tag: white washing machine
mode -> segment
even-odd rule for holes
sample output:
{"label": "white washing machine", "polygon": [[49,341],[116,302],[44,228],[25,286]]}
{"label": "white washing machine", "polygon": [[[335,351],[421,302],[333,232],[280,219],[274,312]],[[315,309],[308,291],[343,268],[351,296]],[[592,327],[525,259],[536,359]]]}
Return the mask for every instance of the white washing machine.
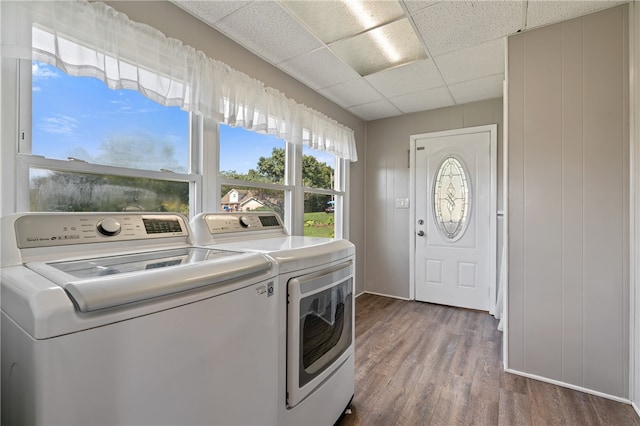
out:
{"label": "white washing machine", "polygon": [[196,216],[191,222],[196,246],[266,254],[278,264],[278,283],[275,292],[278,302],[278,425],[330,425],[335,423],[349,405],[354,393],[354,317],[355,251],[353,244],[346,240],[287,235],[279,217],[272,212],[246,213],[207,213]]}
{"label": "white washing machine", "polygon": [[178,214],[110,213],[33,214],[2,217],[1,315],[2,424],[57,425],[152,425],[277,424],[277,401],[273,391],[277,384],[277,299],[272,296],[277,267],[264,255],[192,247],[187,219]]}

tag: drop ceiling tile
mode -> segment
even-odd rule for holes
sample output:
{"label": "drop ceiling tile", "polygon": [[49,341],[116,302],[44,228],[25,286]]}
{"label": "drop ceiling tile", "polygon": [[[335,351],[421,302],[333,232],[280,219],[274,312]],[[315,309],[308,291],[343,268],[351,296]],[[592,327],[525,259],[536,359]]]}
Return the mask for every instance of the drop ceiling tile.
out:
{"label": "drop ceiling tile", "polygon": [[172,0],[173,3],[194,15],[203,21],[209,24],[213,24],[243,7],[252,1],[226,1],[220,2],[202,1],[180,0]]}
{"label": "drop ceiling tile", "polygon": [[454,101],[446,87],[436,88],[395,97],[390,99],[392,103],[398,107],[403,113],[409,113],[434,109],[455,105]]}
{"label": "drop ceiling tile", "polygon": [[436,56],[498,38],[515,32],[520,29],[522,18],[522,11],[523,3],[519,1],[443,1],[419,11],[412,15],[417,28],[432,56]]}
{"label": "drop ceiling tile", "polygon": [[425,0],[404,0],[403,2],[409,13],[413,13],[417,11],[425,8],[437,3],[442,0],[429,1]]}
{"label": "drop ceiling tile", "polygon": [[256,1],[217,22],[216,28],[257,55],[272,63],[276,64],[308,51],[320,48],[323,44],[302,27],[278,2],[262,1]]}
{"label": "drop ceiling tile", "polygon": [[626,1],[550,1],[528,0],[526,29],[530,29],[535,27],[557,22],[596,11],[602,9],[614,6],[618,4],[626,3]]}
{"label": "drop ceiling tile", "polygon": [[323,41],[328,44],[348,36],[352,36],[361,32],[395,20],[403,16],[404,12],[398,1],[374,1],[366,2],[367,11],[363,13],[361,6],[366,3],[357,1],[344,2],[334,1],[305,1],[295,0],[280,2],[295,15],[314,33]]}
{"label": "drop ceiling tile", "polygon": [[316,90],[332,86],[351,80],[360,78],[357,72],[343,63],[336,55],[327,48],[325,48],[305,53],[278,65],[282,70],[313,89]]}
{"label": "drop ceiling tile", "polygon": [[427,59],[418,61],[405,65],[376,73],[365,77],[368,82],[386,97],[393,97],[445,85],[441,77],[439,72],[432,61]]}
{"label": "drop ceiling tile", "polygon": [[378,92],[362,78],[357,79],[319,90],[320,93],[339,104],[341,107],[350,107],[368,103],[383,99],[382,95]]}
{"label": "drop ceiling tile", "polygon": [[401,115],[401,113],[393,104],[386,100],[382,100],[365,104],[349,108],[347,108],[350,112],[367,121],[377,120],[378,119]]}
{"label": "drop ceiling tile", "polygon": [[500,74],[464,82],[449,86],[449,88],[455,99],[457,104],[461,104],[481,100],[495,98],[503,96],[503,86],[504,74]]}
{"label": "drop ceiling tile", "polygon": [[424,49],[407,18],[404,18],[351,38],[341,40],[330,45],[331,49],[362,76],[374,73],[387,68],[426,58]]}
{"label": "drop ceiling tile", "polygon": [[475,79],[504,72],[504,58],[505,52],[504,43],[504,39],[498,39],[484,43],[435,57],[434,60],[447,84],[452,84]]}

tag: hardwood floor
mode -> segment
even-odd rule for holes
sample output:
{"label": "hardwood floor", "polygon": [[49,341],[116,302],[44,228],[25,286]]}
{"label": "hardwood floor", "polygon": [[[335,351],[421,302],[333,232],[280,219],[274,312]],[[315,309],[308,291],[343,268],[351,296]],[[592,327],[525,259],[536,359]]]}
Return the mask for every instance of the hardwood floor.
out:
{"label": "hardwood floor", "polygon": [[355,395],[352,406],[352,414],[345,415],[338,425],[453,425],[457,424],[496,425],[640,425],[632,406],[507,373],[502,370],[502,333],[496,330],[497,320],[485,313],[419,302],[412,302],[365,294],[356,299],[356,372]]}

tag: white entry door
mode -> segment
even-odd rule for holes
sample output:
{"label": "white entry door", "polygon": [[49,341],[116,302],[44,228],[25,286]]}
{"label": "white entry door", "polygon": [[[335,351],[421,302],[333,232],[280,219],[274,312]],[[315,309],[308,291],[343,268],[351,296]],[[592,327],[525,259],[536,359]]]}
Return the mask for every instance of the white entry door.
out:
{"label": "white entry door", "polygon": [[496,142],[495,125],[412,136],[415,164],[413,231],[415,244],[413,267],[416,300],[488,311],[492,311],[495,305],[496,235]]}

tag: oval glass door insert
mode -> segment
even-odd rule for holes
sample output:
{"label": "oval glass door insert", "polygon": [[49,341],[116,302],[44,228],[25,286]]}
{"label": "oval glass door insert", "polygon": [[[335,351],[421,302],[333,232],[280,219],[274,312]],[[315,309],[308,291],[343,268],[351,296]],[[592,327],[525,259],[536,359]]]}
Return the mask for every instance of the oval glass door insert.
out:
{"label": "oval glass door insert", "polygon": [[452,242],[457,240],[462,237],[468,225],[471,203],[471,196],[469,176],[466,168],[461,159],[451,156],[443,160],[436,172],[433,189],[434,211],[434,218],[440,232],[445,239]]}

